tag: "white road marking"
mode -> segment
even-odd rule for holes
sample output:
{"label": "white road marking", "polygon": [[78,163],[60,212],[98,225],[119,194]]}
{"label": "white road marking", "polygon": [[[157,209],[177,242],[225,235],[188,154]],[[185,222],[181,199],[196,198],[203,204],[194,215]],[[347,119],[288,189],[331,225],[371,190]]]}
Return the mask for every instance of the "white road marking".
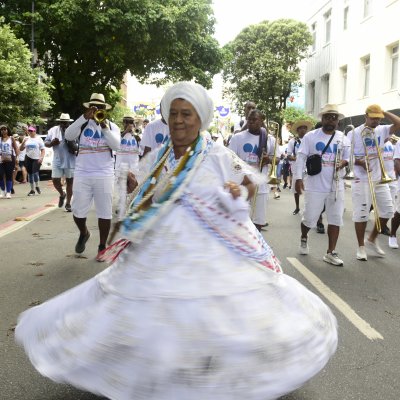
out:
{"label": "white road marking", "polygon": [[368,323],[364,320],[344,301],[326,285],[315,275],[310,271],[296,258],[292,258],[288,257],[287,259],[321,294],[345,316],[356,328],[370,340],[384,339],[382,335],[377,331]]}

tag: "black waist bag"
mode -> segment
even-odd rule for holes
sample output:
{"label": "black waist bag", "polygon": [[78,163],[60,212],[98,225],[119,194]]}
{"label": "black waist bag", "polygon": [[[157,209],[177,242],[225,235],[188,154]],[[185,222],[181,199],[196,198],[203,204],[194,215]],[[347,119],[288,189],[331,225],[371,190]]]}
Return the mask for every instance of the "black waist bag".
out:
{"label": "black waist bag", "polygon": [[322,169],[322,157],[318,154],[312,154],[307,158],[306,162],[306,166],[307,174],[311,176],[316,175],[320,173]]}
{"label": "black waist bag", "polygon": [[332,140],[335,135],[336,131],[334,133],[329,140],[322,152],[321,155],[317,154],[313,154],[307,157],[306,164],[306,166],[307,174],[311,176],[316,175],[320,173],[322,169],[322,155],[324,154]]}

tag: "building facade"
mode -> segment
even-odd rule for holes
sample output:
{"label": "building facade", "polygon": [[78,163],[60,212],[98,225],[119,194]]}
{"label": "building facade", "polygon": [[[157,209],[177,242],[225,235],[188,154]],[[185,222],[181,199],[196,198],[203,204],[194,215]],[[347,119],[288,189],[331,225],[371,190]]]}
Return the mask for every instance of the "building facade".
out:
{"label": "building facade", "polygon": [[347,117],[345,123],[357,126],[364,121],[363,115],[368,105],[378,103],[385,110],[391,110],[400,116],[400,87],[399,52],[400,26],[398,21],[400,13],[400,0],[321,0],[311,2],[310,15],[307,21],[313,36],[313,43],[310,56],[307,60],[305,68],[305,108],[308,113],[316,117],[323,106],[328,103],[338,104],[341,112]]}

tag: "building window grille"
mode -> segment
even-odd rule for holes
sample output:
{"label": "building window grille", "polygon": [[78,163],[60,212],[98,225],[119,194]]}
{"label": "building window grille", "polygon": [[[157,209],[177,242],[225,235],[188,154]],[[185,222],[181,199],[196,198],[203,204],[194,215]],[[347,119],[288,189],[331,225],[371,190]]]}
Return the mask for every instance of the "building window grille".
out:
{"label": "building window grille", "polygon": [[369,95],[370,75],[370,57],[368,56],[364,58],[362,62],[363,64],[363,78],[364,76],[363,83],[363,97],[367,97]]}
{"label": "building window grille", "polygon": [[341,68],[342,86],[342,102],[344,102],[346,101],[347,85],[347,66],[345,66]]}
{"label": "building window grille", "polygon": [[371,15],[372,0],[364,0],[364,9],[363,17],[366,18]]}
{"label": "building window grille", "polygon": [[325,43],[329,43],[331,39],[331,10],[330,10],[324,14],[325,24]]}
{"label": "building window grille", "polygon": [[324,105],[329,103],[329,85],[330,77],[328,73],[321,78],[322,87],[321,100],[321,104],[323,104]]}
{"label": "building window grille", "polygon": [[316,51],[316,23],[314,23],[311,25],[312,41],[312,50],[313,52]]}
{"label": "building window grille", "polygon": [[391,52],[391,76],[390,89],[396,89],[398,86],[398,76],[399,72],[398,68],[399,60],[399,45],[397,45],[392,47]]}
{"label": "building window grille", "polygon": [[344,8],[343,13],[343,30],[347,30],[348,28],[348,18],[349,12],[349,8],[348,6]]}
{"label": "building window grille", "polygon": [[315,81],[311,81],[309,85],[309,110],[312,114],[314,112],[315,106]]}

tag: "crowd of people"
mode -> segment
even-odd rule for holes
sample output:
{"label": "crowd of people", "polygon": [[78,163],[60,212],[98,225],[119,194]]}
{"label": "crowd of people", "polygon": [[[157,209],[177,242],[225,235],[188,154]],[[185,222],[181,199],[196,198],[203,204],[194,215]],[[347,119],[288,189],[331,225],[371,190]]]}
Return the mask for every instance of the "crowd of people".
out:
{"label": "crowd of people", "polygon": [[[400,172],[400,143],[393,134],[400,132],[400,118],[373,104],[366,109],[364,124],[345,135],[338,127],[343,116],[335,104],[326,104],[319,114],[320,122],[315,128],[309,120],[299,119],[291,125],[292,137],[286,148],[278,143],[278,129],[271,133],[271,125],[252,101],[245,104],[245,119],[225,141],[207,131],[213,118],[213,104],[206,90],[198,84],[182,81],[169,88],[161,100],[161,119],[149,123],[140,138],[133,114],[124,115],[122,132],[106,115],[111,108],[102,93],[93,93],[83,107],[83,114],[74,121],[64,112],[42,143],[31,128],[19,148],[1,125],[2,149],[11,147],[7,154],[26,150],[25,163],[32,193],[41,193],[37,177],[45,146],[54,149],[52,181],[59,194],[59,206],[71,212],[79,232],[75,253],[82,254],[91,235],[87,227],[87,216],[94,202],[99,232],[97,261],[113,260],[112,265],[91,279],[48,301],[23,313],[16,329],[16,339],[25,349],[35,367],[45,376],[111,398],[121,400],[135,398],[158,399],[275,399],[297,388],[321,370],[336,350],[337,332],[335,317],[323,302],[294,279],[284,274],[276,257],[260,232],[267,224],[269,193],[273,190],[275,199],[279,199],[281,177],[294,194],[294,216],[301,211],[300,199],[303,195],[299,248],[300,255],[309,255],[308,231],[322,224],[322,215],[326,217],[328,245],[323,261],[335,266],[343,265],[336,248],[344,211],[344,178],[352,176],[353,219],[358,243],[356,259],[367,261],[367,252],[385,256],[377,240],[378,233],[392,218],[389,246],[398,249],[396,232],[400,222],[400,206],[398,176]],[[107,248],[116,196],[119,209],[119,239]],[[372,208],[375,214],[375,224],[368,237],[364,238],[367,222]],[[6,189],[8,194],[10,174],[4,166]],[[381,125],[383,117],[392,124]]]}

